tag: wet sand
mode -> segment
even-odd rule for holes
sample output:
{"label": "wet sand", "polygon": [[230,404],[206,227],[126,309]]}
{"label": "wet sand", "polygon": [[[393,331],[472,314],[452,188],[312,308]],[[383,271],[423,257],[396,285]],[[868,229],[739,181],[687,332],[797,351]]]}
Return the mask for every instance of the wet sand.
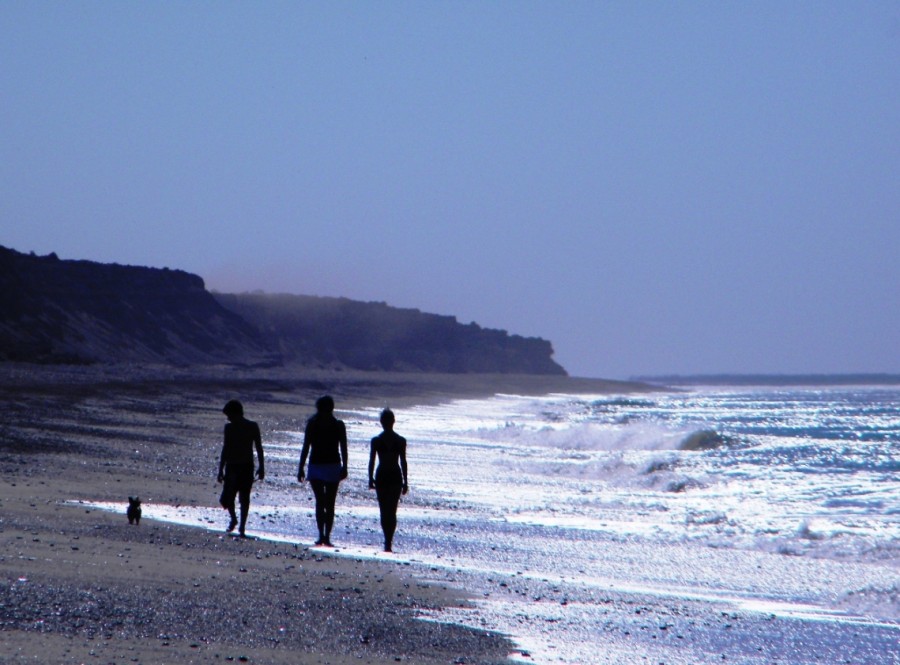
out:
{"label": "wet sand", "polygon": [[[551,377],[398,375],[277,369],[104,367],[41,367],[7,364],[0,366],[0,393],[6,408],[0,432],[0,634],[4,663],[186,663],[229,662],[272,663],[505,663],[514,646],[502,636],[468,628],[418,620],[423,612],[468,605],[465,595],[450,586],[416,580],[395,565],[332,556],[320,548],[258,540],[143,520],[139,526],[129,526],[124,513],[127,496],[141,493],[143,500],[178,505],[215,505],[218,491],[214,481],[224,419],[219,409],[229,398],[241,399],[264,433],[301,428],[316,397],[330,392],[341,407],[417,404],[504,392],[535,394],[558,391],[618,392],[641,389],[636,385]],[[122,502],[122,515],[65,504],[73,500]]]}

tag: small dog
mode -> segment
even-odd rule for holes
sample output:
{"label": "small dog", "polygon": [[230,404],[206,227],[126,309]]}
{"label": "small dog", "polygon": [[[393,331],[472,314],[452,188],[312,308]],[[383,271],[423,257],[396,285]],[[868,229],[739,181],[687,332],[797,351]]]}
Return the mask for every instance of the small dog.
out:
{"label": "small dog", "polygon": [[141,502],[139,497],[128,497],[129,504],[126,513],[129,524],[139,525],[141,517]]}

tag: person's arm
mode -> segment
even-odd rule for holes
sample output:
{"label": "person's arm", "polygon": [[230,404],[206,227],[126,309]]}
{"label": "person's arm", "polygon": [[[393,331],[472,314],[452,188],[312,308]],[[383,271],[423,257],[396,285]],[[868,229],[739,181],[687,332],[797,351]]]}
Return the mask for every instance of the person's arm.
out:
{"label": "person's arm", "polygon": [[219,465],[217,477],[218,482],[220,483],[224,482],[224,477],[225,457],[227,437],[228,426],[226,424],[223,436],[223,443],[220,455]]}
{"label": "person's arm", "polygon": [[310,446],[310,424],[308,421],[304,433],[304,439],[301,454],[297,478],[299,482],[303,482],[305,478],[304,469]]}
{"label": "person's arm", "polygon": [[408,469],[406,455],[406,440],[401,437],[400,455],[399,455],[402,474],[403,479],[402,492],[405,495],[408,491]]}
{"label": "person's arm", "polygon": [[341,459],[342,460],[341,479],[346,479],[348,476],[348,450],[346,429],[343,421],[339,421],[339,439]]}
{"label": "person's arm", "polygon": [[374,475],[374,471],[376,456],[376,442],[377,438],[372,438],[370,445],[370,453],[368,467],[369,489],[375,489]]}
{"label": "person's arm", "polygon": [[258,480],[264,480],[265,476],[265,466],[263,449],[261,439],[261,434],[258,425],[254,425],[254,442],[259,463],[257,474]]}

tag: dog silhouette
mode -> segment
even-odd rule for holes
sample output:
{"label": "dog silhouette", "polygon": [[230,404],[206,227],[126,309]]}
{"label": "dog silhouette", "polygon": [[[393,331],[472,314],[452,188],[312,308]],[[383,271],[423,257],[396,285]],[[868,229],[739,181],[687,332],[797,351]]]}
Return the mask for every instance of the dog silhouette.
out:
{"label": "dog silhouette", "polygon": [[129,504],[126,513],[129,524],[139,525],[141,517],[141,502],[139,497],[128,497]]}

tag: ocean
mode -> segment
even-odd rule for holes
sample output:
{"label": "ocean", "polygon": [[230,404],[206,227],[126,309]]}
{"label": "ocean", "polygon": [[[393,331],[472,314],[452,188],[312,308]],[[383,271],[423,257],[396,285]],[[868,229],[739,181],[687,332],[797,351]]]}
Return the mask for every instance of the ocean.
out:
{"label": "ocean", "polygon": [[[350,479],[342,485],[333,537],[339,555],[391,560],[433,583],[461,587],[478,599],[472,606],[423,615],[424,620],[462,623],[510,635],[518,647],[513,657],[521,662],[554,663],[886,663],[900,661],[900,386],[741,386],[691,386],[677,391],[622,395],[502,396],[397,410],[397,431],[408,439],[410,492],[401,502],[394,554],[382,554],[376,501],[365,480],[369,438],[379,432],[377,409],[340,412],[350,435]],[[257,492],[248,530],[255,535],[309,544],[316,538],[310,491],[294,480],[303,432],[285,431],[266,441],[270,475]],[[146,505],[145,516],[219,529],[225,523],[220,510]]]}

